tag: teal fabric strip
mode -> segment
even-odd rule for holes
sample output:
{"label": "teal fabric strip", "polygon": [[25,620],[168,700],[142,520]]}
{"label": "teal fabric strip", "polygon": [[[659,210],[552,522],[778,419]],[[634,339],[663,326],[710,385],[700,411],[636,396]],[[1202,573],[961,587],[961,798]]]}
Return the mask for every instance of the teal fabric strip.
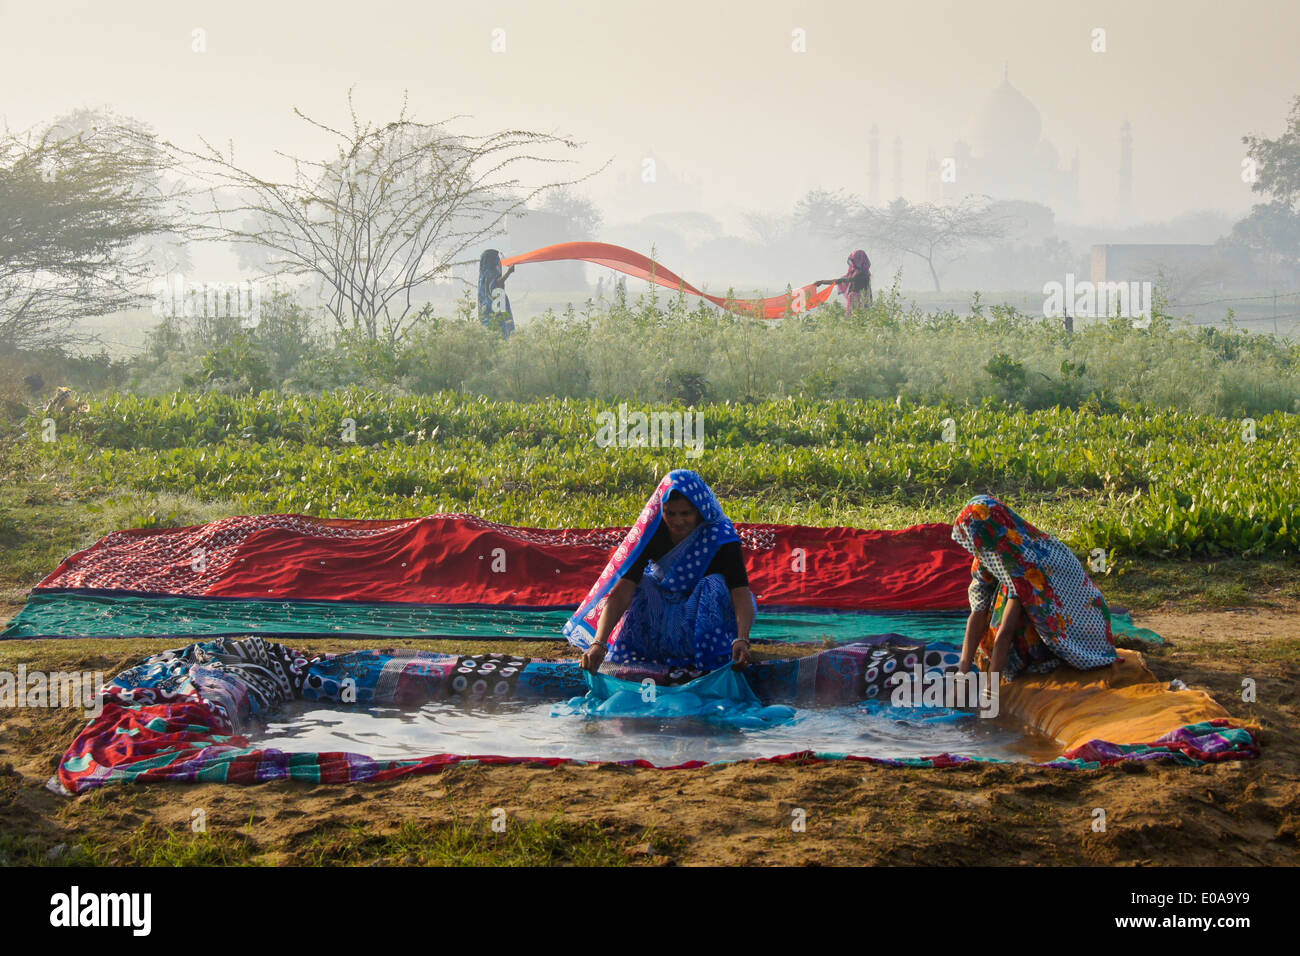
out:
{"label": "teal fabric strip", "polygon": [[[478,640],[562,640],[562,627],[572,613],[570,609],[526,609],[329,601],[235,600],[113,594],[53,593],[37,592],[0,634],[0,640],[46,637],[208,636],[258,634],[357,637],[460,637]],[[965,612],[885,612],[793,610],[760,608],[751,636],[758,641],[847,643],[870,635],[894,633],[919,641],[961,643],[966,619]],[[1134,626],[1128,613],[1113,613],[1114,633],[1150,644],[1163,643],[1156,632]]]}

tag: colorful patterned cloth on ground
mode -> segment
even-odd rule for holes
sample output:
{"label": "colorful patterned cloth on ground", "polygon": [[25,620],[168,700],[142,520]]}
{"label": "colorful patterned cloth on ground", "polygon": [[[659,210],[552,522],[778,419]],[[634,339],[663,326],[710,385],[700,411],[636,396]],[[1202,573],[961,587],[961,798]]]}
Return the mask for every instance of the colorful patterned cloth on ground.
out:
{"label": "colorful patterned cloth on ground", "polygon": [[106,700],[122,705],[161,704],[177,700],[192,701],[212,708],[223,728],[235,726],[252,714],[261,713],[281,702],[300,696],[308,668],[313,663],[285,646],[255,636],[240,640],[221,638],[155,654],[145,659],[142,664],[121,673],[105,685],[103,693]]}
{"label": "colorful patterned cloth on ground", "polygon": [[1010,597],[1019,598],[1023,615],[1002,673],[1004,678],[1012,681],[1020,672],[1047,673],[1064,662],[1082,671],[1111,664],[1116,658],[1108,605],[1077,559],[1062,542],[1030,525],[994,497],[983,495],[972,498],[954,523],[952,537],[974,556],[972,573],[1002,588],[993,612],[995,616],[980,645],[982,665],[991,654],[996,627]]}
{"label": "colorful patterned cloth on ground", "polygon": [[665,476],[647,502],[635,524],[615,550],[581,606],[565,626],[564,633],[569,642],[585,650],[593,640],[609,594],[640,557],[662,523],[663,505],[674,491],[685,496],[698,511],[702,522],[666,555],[648,564],[632,604],[609,635],[609,661],[613,664],[656,664],[712,670],[731,658],[731,644],[736,635],[736,621],[731,596],[718,575],[703,576],[721,545],[741,540],[712,491],[697,473],[679,468]]}
{"label": "colorful patterned cloth on ground", "polygon": [[1146,761],[1168,759],[1187,765],[1232,758],[1258,757],[1260,752],[1256,739],[1249,729],[1232,725],[1228,720],[1219,719],[1181,727],[1161,737],[1152,744],[1117,744],[1096,740],[1067,751],[1060,760],[1095,765],[1109,764],[1121,760]]}
{"label": "colorful patterned cloth on ground", "polygon": [[[306,699],[352,704],[411,705],[463,695],[467,701],[504,696],[558,702],[587,690],[589,676],[573,661],[537,661],[503,655],[455,656],[415,650],[396,654],[370,650],[310,660],[289,648],[253,638],[243,641],[215,640],[156,655],[116,676],[102,691],[103,710],[76,738],[59,765],[58,780],[67,792],[76,793],[114,782],[199,781],[242,783],[287,779],[319,783],[350,783],[434,772],[462,762],[563,765],[568,759],[441,754],[414,760],[378,760],[352,752],[292,753],[251,747],[242,732],[249,719],[277,701],[299,694]],[[793,660],[760,661],[743,672],[732,672],[736,685],[724,694],[747,701],[740,684],[746,684],[761,706],[783,703],[799,706],[863,701],[866,708],[888,708],[880,699],[882,683],[901,666],[949,672],[959,657],[955,644],[919,644],[884,635]],[[1168,760],[1187,765],[1259,756],[1259,748],[1251,730],[1217,718],[1181,726],[1149,743],[1113,743],[1093,739],[1045,765],[1056,767],[1096,767],[1129,760]],[[982,759],[944,754],[922,759],[894,759],[806,751],[765,758],[757,762],[803,762],[846,759],[897,767],[946,767]],[[669,671],[625,668],[611,676],[626,681],[656,680],[661,694],[670,681]],[[705,766],[703,761],[690,761],[664,770]],[[630,766],[652,767],[647,760],[619,761]],[[914,715],[938,720],[941,714]]]}

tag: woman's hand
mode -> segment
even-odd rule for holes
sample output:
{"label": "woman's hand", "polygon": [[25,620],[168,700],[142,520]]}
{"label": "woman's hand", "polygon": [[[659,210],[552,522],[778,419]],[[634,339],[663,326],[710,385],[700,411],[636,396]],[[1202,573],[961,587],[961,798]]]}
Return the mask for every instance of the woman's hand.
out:
{"label": "woman's hand", "polygon": [[972,611],[968,619],[959,666],[959,673],[964,674],[968,673],[972,670],[979,646],[988,628],[989,614],[987,610]]}
{"label": "woman's hand", "polygon": [[755,602],[751,589],[746,585],[731,590],[732,603],[736,615],[737,637],[732,644],[732,656],[733,668],[742,669],[750,664],[748,636],[753,625]]}
{"label": "woman's hand", "polygon": [[581,660],[581,667],[595,674],[606,654],[606,645],[603,643],[594,643],[583,653]]}
{"label": "woman's hand", "polygon": [[1003,617],[995,638],[990,654],[989,673],[1001,674],[1007,662],[1013,639],[1021,620],[1021,601],[1014,597],[1008,601],[1003,613]]}
{"label": "woman's hand", "polygon": [[587,651],[582,655],[581,666],[594,674],[606,655],[608,648],[608,641],[636,593],[637,585],[623,577],[610,592],[601,613],[593,639]]}
{"label": "woman's hand", "polygon": [[747,639],[738,639],[732,643],[732,659],[733,669],[743,669],[749,666],[752,662],[749,651],[749,643]]}

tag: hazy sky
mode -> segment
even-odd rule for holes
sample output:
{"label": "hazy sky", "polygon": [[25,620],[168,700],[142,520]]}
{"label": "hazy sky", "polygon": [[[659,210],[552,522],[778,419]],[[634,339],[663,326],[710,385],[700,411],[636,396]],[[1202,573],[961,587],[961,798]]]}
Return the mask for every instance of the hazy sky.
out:
{"label": "hazy sky", "polygon": [[[12,130],[25,129],[78,106],[108,106],[151,123],[160,135],[184,145],[233,140],[238,155],[253,164],[272,162],[274,149],[320,156],[324,141],[290,113],[293,105],[330,123],[344,124],[349,86],[363,118],[395,119],[405,89],[414,118],[430,121],[463,112],[466,133],[516,127],[561,133],[584,140],[583,169],[615,164],[585,189],[613,221],[619,220],[618,174],[636,176],[649,149],[666,166],[702,184],[706,210],[787,209],[809,188],[842,188],[866,196],[866,133],[874,121],[882,132],[882,187],[889,190],[893,136],[904,139],[905,195],[924,200],[923,165],[929,149],[946,156],[1009,67],[1009,81],[1036,105],[1064,166],[1079,148],[1082,197],[1098,221],[1112,216],[1117,185],[1118,127],[1125,117],[1133,123],[1135,196],[1138,218],[1166,218],[1191,209],[1247,210],[1254,199],[1240,178],[1244,133],[1277,136],[1300,85],[1300,5],[1291,0],[1238,3],[1187,0],[884,2],[735,0],[418,2],[196,2],[80,3],[0,0],[0,115]],[[1091,52],[1092,29],[1105,28],[1107,52]],[[194,29],[205,30],[206,53],[192,52]],[[791,50],[795,29],[806,31],[806,53]],[[493,29],[504,30],[505,52],[493,53]]]}

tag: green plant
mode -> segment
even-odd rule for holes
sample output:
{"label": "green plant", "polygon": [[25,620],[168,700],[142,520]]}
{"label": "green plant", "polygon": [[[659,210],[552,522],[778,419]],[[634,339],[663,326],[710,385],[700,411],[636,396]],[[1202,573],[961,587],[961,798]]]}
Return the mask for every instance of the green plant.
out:
{"label": "green plant", "polygon": [[[696,404],[705,424],[706,457],[696,465],[720,491],[756,520],[889,526],[891,521],[949,520],[974,490],[986,490],[1047,513],[1052,530],[1082,553],[1098,546],[1131,555],[1290,554],[1299,547],[1293,476],[1300,470],[1300,416],[1285,411],[1257,417],[1254,441],[1244,441],[1240,421],[1091,398],[1075,409],[1059,403],[1034,411],[997,402],[926,404],[889,400],[822,400],[796,396],[744,404],[722,400]],[[284,511],[366,518],[401,517],[437,511],[473,511],[512,523],[548,526],[623,522],[642,505],[647,485],[681,462],[680,450],[647,448],[591,453],[596,417],[611,407],[603,400],[547,398],[526,402],[496,401],[449,391],[411,397],[356,386],[319,395],[179,393],[154,398],[119,393],[92,400],[86,413],[58,415],[56,443],[39,442],[36,415],[27,421],[29,440],[20,447],[28,473],[66,472],[85,487],[137,489],[121,525],[194,521],[205,501],[231,501],[242,512]],[[946,417],[955,421],[956,442],[941,441]],[[1073,375],[1050,387],[1081,387]]]}

